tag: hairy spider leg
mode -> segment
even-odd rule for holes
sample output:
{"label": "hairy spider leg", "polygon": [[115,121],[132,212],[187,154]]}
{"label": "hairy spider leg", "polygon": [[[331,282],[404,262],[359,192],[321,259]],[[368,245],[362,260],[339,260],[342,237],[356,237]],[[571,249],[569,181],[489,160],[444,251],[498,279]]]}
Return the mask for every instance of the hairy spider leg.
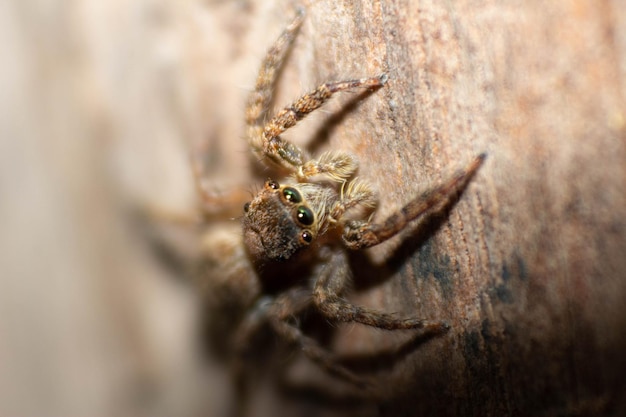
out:
{"label": "hairy spider leg", "polygon": [[343,243],[350,249],[356,250],[374,246],[392,237],[402,230],[408,223],[446,202],[454,195],[459,192],[465,187],[486,158],[486,154],[479,154],[467,167],[456,172],[449,180],[438,186],[421,194],[411,201],[400,210],[389,217],[382,223],[371,223],[367,221],[351,221],[346,223],[343,235]]}
{"label": "hairy spider leg", "polygon": [[[268,322],[278,334],[285,336],[285,340],[293,343],[276,320],[285,320],[289,317],[295,317],[313,304],[309,291],[302,288],[293,288],[276,297],[268,296],[260,297],[239,326],[236,331],[232,346],[236,353],[233,357],[232,375],[238,395],[241,400],[238,405],[242,410],[246,407],[246,402],[249,397],[250,388],[248,355],[255,353],[256,346],[250,343]],[[236,415],[247,415],[247,413],[240,413]]]}
{"label": "hairy spider leg", "polygon": [[305,163],[308,158],[298,146],[279,137],[279,135],[288,129],[296,125],[296,123],[321,106],[336,93],[357,88],[375,89],[383,86],[387,80],[387,75],[383,74],[378,76],[352,80],[324,83],[312,91],[303,95],[273,117],[264,127],[261,137],[251,139],[253,150],[260,156],[292,172],[298,171],[302,177],[326,173],[334,173],[332,169],[334,165],[342,166],[347,164],[352,172],[357,168],[352,158],[336,154],[331,154],[344,163],[326,165],[313,163],[306,169],[313,170],[308,174],[305,169],[299,170]]}
{"label": "hairy spider leg", "polygon": [[378,198],[376,194],[372,189],[369,183],[358,178],[354,178],[342,188],[340,200],[335,203],[331,208],[329,218],[330,216],[331,221],[336,222],[340,220],[348,210],[358,205],[363,206],[366,210],[365,215],[369,215],[376,209],[378,202]]}
{"label": "hairy spider leg", "polygon": [[303,21],[305,12],[304,9],[299,9],[294,19],[287,27],[268,51],[262,62],[253,92],[249,95],[246,107],[246,115],[245,120],[248,127],[247,138],[252,148],[260,151],[263,147],[263,127],[266,121],[268,112],[272,101],[274,88],[279,71]]}
{"label": "hairy spider leg", "polygon": [[[272,91],[280,68],[287,52],[294,39],[303,21],[305,13],[303,7],[297,11],[295,17],[265,56],[256,83],[255,89],[248,99],[246,114],[246,122],[249,129],[248,138],[256,138],[262,136],[263,127],[272,98]],[[204,160],[205,150],[194,148],[190,156],[194,184],[200,199],[202,213],[206,216],[211,216],[227,213],[235,215],[240,213],[242,205],[250,198],[249,193],[238,187],[233,187],[225,192],[217,192],[205,183],[204,166]],[[250,140],[251,145],[255,148],[254,142]]]}
{"label": "hairy spider leg", "polygon": [[333,181],[345,183],[347,179],[354,175],[358,168],[358,162],[354,157],[344,152],[329,151],[321,154],[318,158],[309,160],[299,167],[296,172],[296,179],[300,182],[304,182],[317,175],[323,174]]}
{"label": "hairy spider leg", "polygon": [[277,77],[290,47],[293,43],[304,19],[304,9],[299,9],[294,19],[268,51],[262,63],[253,92],[249,96],[246,108],[247,140],[254,153],[264,161],[268,160],[292,172],[297,171],[297,177],[301,181],[318,174],[328,174],[332,179],[343,181],[356,171],[357,165],[353,158],[345,154],[329,153],[323,155],[317,160],[309,161],[302,149],[295,145],[280,138],[279,135],[327,101],[334,93],[359,87],[373,89],[383,86],[387,80],[386,74],[374,77],[328,83],[324,83],[314,90],[305,94],[281,111],[265,124],[273,97],[273,93]]}
{"label": "hairy spider leg", "polygon": [[[372,386],[363,376],[358,376],[346,368],[340,365],[333,354],[321,346],[313,339],[302,332],[297,323],[293,321],[303,304],[303,293],[295,290],[292,290],[279,295],[268,311],[268,317],[273,329],[283,338],[289,342],[298,345],[306,356],[314,362],[330,373],[361,388],[366,388]],[[311,302],[310,292],[308,292],[304,295],[307,302]]]}
{"label": "hairy spider leg", "polygon": [[350,274],[347,268],[348,263],[344,253],[335,254],[316,281],[313,296],[314,302],[322,314],[330,320],[341,322],[355,322],[370,326],[387,330],[416,329],[423,329],[425,333],[444,333],[449,327],[445,322],[436,322],[415,318],[400,318],[395,314],[386,313],[353,304],[341,297],[344,291],[349,286]]}

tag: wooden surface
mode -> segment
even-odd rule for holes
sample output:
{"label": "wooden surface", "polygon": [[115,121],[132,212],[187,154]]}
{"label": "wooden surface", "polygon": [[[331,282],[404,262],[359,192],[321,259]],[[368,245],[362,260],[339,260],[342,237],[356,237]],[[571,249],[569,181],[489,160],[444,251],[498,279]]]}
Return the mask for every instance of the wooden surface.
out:
{"label": "wooden surface", "polygon": [[[299,144],[314,143],[315,150],[342,149],[356,154],[361,162],[360,175],[375,183],[381,192],[381,217],[483,152],[489,153],[485,164],[454,208],[366,254],[382,274],[356,283],[355,301],[390,311],[448,321],[452,331],[409,350],[374,371],[385,388],[380,402],[357,402],[359,414],[390,416],[442,415],[481,416],[616,416],[626,414],[626,8],[624,1],[498,2],[337,2],[321,0],[309,3],[307,17],[278,87],[278,106],[321,82],[388,72],[389,84],[360,103],[344,96],[287,136]],[[243,105],[263,53],[291,18],[295,2],[183,2],[165,1],[87,2],[66,9],[34,1],[10,5],[2,17],[6,44],[3,82],[3,224],[0,305],[7,311],[0,316],[0,415],[96,415],[196,415],[201,411],[218,415],[227,400],[219,364],[204,363],[194,346],[196,297],[152,258],[125,208],[146,202],[182,212],[195,204],[186,156],[191,144],[209,143],[211,160],[206,176],[221,188],[264,180],[251,174],[242,134]],[[402,344],[406,336],[348,326],[337,332],[334,348],[346,356],[363,356]],[[267,396],[260,390],[257,410],[287,410],[294,415],[350,415],[355,402],[312,403]],[[305,364],[311,379],[325,384],[324,376]],[[340,118],[330,113],[348,105]]]}

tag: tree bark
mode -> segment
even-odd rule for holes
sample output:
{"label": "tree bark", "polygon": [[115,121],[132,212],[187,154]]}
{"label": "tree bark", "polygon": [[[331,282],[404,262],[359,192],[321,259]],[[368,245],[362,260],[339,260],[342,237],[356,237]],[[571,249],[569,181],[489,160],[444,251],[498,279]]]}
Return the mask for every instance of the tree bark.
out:
{"label": "tree bark", "polygon": [[[481,152],[488,152],[487,162],[450,212],[423,222],[418,229],[368,252],[373,262],[382,263],[391,271],[383,282],[360,293],[354,300],[388,310],[446,320],[453,326],[450,333],[418,347],[387,374],[389,391],[379,415],[620,415],[626,413],[626,359],[626,257],[626,138],[624,73],[626,62],[626,10],[621,2],[572,1],[549,4],[535,1],[512,4],[459,2],[409,1],[336,3],[323,1],[310,4],[303,29],[284,71],[276,104],[280,106],[319,82],[389,73],[389,85],[352,106],[337,119],[324,114],[296,129],[289,138],[301,144],[326,140],[319,148],[342,149],[356,154],[361,162],[360,175],[374,182],[381,193],[381,219],[414,195],[439,182]],[[259,57],[292,15],[281,2],[264,8],[254,4],[243,38],[244,53]],[[356,329],[338,336],[335,349],[349,353],[374,351],[399,341],[385,333]],[[329,113],[342,106],[332,102]]]}
{"label": "tree bark", "polygon": [[[626,191],[625,88],[626,16],[623,2],[572,1],[549,4],[531,1],[517,4],[457,2],[394,1],[345,3],[317,2],[309,7],[307,20],[285,71],[277,104],[286,103],[303,89],[323,81],[389,73],[388,85],[349,110],[329,131],[326,147],[354,152],[361,162],[360,175],[374,182],[381,192],[380,219],[399,207],[407,198],[441,181],[480,152],[488,152],[488,160],[458,202],[444,217],[423,221],[416,235],[409,233],[368,253],[375,262],[384,262],[393,273],[381,284],[354,299],[388,310],[446,320],[453,326],[449,334],[431,341],[409,354],[390,377],[388,398],[382,405],[380,415],[623,415],[626,411],[626,336]],[[338,338],[336,348],[341,352],[372,351],[389,345],[389,334],[357,330]],[[260,13],[253,25],[273,28],[264,43],[268,46],[281,25],[271,9],[268,18]],[[303,142],[333,118],[324,115],[292,135]],[[256,42],[253,51],[264,48]]]}

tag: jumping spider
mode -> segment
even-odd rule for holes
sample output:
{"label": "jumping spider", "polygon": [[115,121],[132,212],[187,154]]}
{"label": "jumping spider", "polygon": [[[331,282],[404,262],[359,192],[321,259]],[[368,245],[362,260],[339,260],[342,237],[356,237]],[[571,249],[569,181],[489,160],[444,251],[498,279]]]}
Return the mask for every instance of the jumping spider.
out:
{"label": "jumping spider", "polygon": [[[383,87],[387,80],[387,74],[354,80],[324,83],[310,93],[305,94],[271,118],[267,118],[277,74],[303,20],[302,10],[281,35],[263,60],[254,91],[249,96],[246,110],[247,140],[252,151],[261,163],[290,173],[280,182],[268,179],[261,190],[244,207],[242,220],[243,232],[211,234],[204,249],[206,256],[204,280],[208,295],[215,303],[248,311],[237,325],[232,347],[242,350],[261,325],[269,325],[279,336],[300,347],[305,355],[331,373],[355,384],[361,384],[363,379],[335,361],[332,355],[314,339],[304,334],[294,318],[311,308],[331,322],[353,322],[388,330],[417,329],[431,333],[442,333],[448,328],[444,322],[433,322],[412,317],[404,318],[352,304],[343,297],[349,286],[349,272],[347,266],[347,251],[372,247],[394,236],[415,219],[442,206],[463,189],[484,160],[483,154],[442,184],[414,198],[399,210],[380,223],[370,221],[377,206],[377,197],[369,182],[355,177],[359,162],[352,156],[340,151],[329,151],[314,159],[297,146],[281,138],[281,134],[322,105],[335,93],[360,88],[374,90]],[[205,211],[214,212],[222,205],[237,201],[241,195],[216,197],[201,185],[201,171],[196,167],[195,174]]]}

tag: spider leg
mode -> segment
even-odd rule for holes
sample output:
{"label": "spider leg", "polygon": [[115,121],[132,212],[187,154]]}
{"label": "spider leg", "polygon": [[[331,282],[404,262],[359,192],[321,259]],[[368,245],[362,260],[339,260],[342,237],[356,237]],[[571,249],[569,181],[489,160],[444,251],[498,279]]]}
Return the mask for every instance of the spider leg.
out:
{"label": "spider leg", "polygon": [[371,223],[367,221],[351,221],[346,223],[343,235],[343,241],[346,247],[353,249],[362,249],[376,245],[392,237],[402,230],[410,221],[414,220],[432,209],[439,207],[457,193],[463,189],[486,158],[486,154],[480,154],[465,168],[456,172],[448,181],[418,196],[399,211],[389,217],[383,223]]}
{"label": "spider leg", "polygon": [[353,178],[342,191],[341,199],[334,204],[330,211],[330,218],[335,222],[342,218],[346,211],[354,207],[359,205],[367,209],[371,213],[376,207],[378,203],[378,198],[376,194],[372,189],[369,183],[356,178]]}
{"label": "spider leg", "polygon": [[312,159],[299,166],[296,172],[296,176],[299,181],[303,182],[312,177],[319,175],[325,175],[330,179],[337,182],[344,182],[354,174],[358,167],[358,161],[352,156],[343,152],[334,152],[325,152],[316,159]]}
{"label": "spider leg", "polygon": [[[265,327],[269,323],[275,330],[277,326],[274,322],[278,316],[292,316],[297,314],[308,307],[311,303],[310,293],[299,288],[290,290],[275,298],[271,296],[263,296],[257,299],[255,303],[237,328],[232,346],[234,350],[232,368],[232,376],[238,399],[237,404],[237,416],[249,415],[244,411],[247,407],[253,382],[250,379],[252,369],[250,367],[250,355],[255,353],[257,346],[251,342]],[[289,337],[284,339],[293,342]]]}
{"label": "spider leg", "polygon": [[[305,162],[306,157],[303,151],[296,145],[282,139],[279,135],[293,126],[309,114],[320,107],[336,93],[356,88],[366,88],[373,89],[381,87],[386,83],[387,75],[383,74],[380,76],[321,84],[318,88],[302,96],[274,116],[265,126],[260,137],[250,138],[250,142],[255,152],[276,164],[291,171],[295,171],[302,167]],[[349,166],[353,166],[351,173],[355,170],[356,166],[352,158],[334,153]],[[320,172],[306,174],[306,168],[298,175],[315,175]]]}
{"label": "spider leg", "polygon": [[264,123],[273,97],[273,89],[280,69],[283,63],[289,49],[296,37],[298,31],[303,22],[305,11],[301,8],[297,12],[295,17],[268,51],[261,65],[261,68],[257,77],[255,88],[248,98],[246,109],[246,123],[249,129],[249,139],[253,148],[262,148],[262,143],[261,139],[262,129]]}
{"label": "spider leg", "polygon": [[442,333],[448,329],[448,325],[442,322],[433,322],[416,318],[399,318],[394,314],[387,313],[355,305],[340,296],[349,283],[349,272],[346,267],[347,263],[345,254],[336,254],[319,276],[315,284],[313,299],[320,312],[329,319],[340,322],[355,322],[370,326],[387,330],[412,329],[422,329],[427,333]]}
{"label": "spider leg", "polygon": [[301,289],[294,289],[279,295],[268,311],[268,318],[273,329],[282,337],[289,342],[296,344],[301,347],[302,351],[307,357],[320,366],[329,373],[334,375],[357,386],[364,388],[369,386],[366,378],[359,376],[342,366],[338,364],[333,354],[328,351],[321,346],[313,339],[305,335],[298,326],[297,320],[295,320],[296,315],[311,304],[311,295],[309,291],[304,291]]}
{"label": "spider leg", "polygon": [[[318,108],[331,97],[334,93],[360,87],[374,89],[383,86],[387,80],[387,75],[383,74],[379,76],[360,79],[335,82],[322,84],[316,89],[302,96],[284,109],[266,123],[267,116],[273,97],[273,92],[278,73],[303,21],[304,15],[304,9],[299,9],[294,19],[279,37],[264,58],[256,81],[255,88],[248,98],[246,109],[247,139],[252,150],[262,160],[266,159],[279,166],[293,172],[302,167],[307,158],[302,150],[297,146],[280,138],[279,135],[310,113]],[[328,172],[330,168],[325,168],[321,165],[311,164],[298,172],[298,178],[303,178],[321,173]],[[340,166],[347,164],[354,167],[351,172],[357,170],[352,158],[346,158],[342,155],[339,159],[330,164]]]}

